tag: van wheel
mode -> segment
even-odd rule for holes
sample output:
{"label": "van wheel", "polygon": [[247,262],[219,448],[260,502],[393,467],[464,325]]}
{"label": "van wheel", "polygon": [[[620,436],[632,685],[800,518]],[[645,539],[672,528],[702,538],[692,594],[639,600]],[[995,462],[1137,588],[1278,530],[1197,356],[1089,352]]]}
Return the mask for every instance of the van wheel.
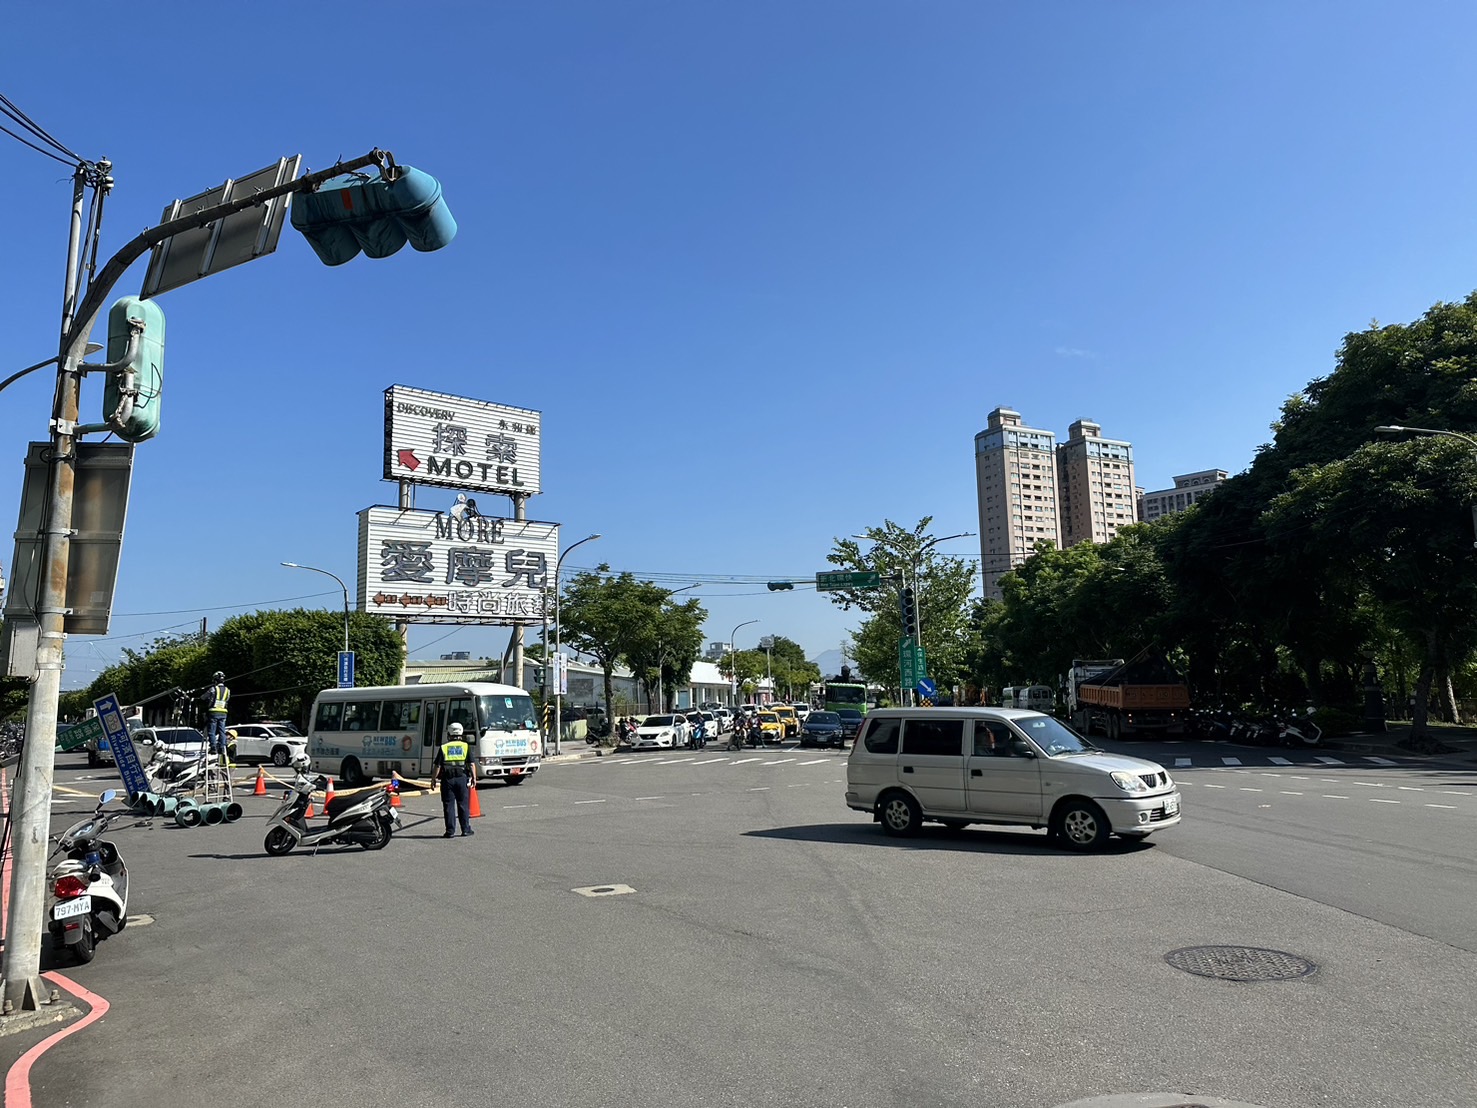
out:
{"label": "van wheel", "polygon": [[1068,848],[1080,851],[1088,851],[1101,848],[1111,834],[1111,827],[1103,811],[1094,802],[1083,800],[1074,800],[1062,803],[1053,814],[1050,831],[1057,840]]}
{"label": "van wheel", "polygon": [[369,778],[364,774],[359,762],[356,758],[350,757],[344,760],[341,767],[339,777],[346,787],[359,787],[369,783]]}
{"label": "van wheel", "polygon": [[916,834],[922,823],[921,809],[915,800],[906,793],[893,792],[884,796],[879,804],[879,815],[884,830],[889,836],[908,837]]}

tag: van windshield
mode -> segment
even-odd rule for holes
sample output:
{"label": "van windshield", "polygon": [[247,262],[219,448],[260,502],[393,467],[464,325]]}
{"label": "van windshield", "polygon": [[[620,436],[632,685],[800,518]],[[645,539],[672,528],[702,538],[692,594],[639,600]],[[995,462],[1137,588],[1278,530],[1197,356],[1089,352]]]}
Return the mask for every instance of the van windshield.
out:
{"label": "van windshield", "polygon": [[478,698],[478,707],[482,730],[507,732],[519,730],[537,730],[537,725],[531,697],[514,695],[486,695]]}
{"label": "van windshield", "polygon": [[1014,718],[1011,722],[1021,730],[1049,756],[1077,753],[1095,752],[1100,749],[1078,735],[1059,721],[1049,716],[1040,715]]}

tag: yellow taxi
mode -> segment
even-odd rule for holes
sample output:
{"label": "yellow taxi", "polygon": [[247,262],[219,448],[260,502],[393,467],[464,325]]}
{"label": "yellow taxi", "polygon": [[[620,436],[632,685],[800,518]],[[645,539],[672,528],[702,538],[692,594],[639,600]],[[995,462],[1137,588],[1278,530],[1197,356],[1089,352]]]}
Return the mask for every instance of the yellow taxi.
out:
{"label": "yellow taxi", "polygon": [[799,734],[801,723],[799,718],[793,707],[786,705],[773,705],[770,710],[778,717],[784,728],[784,734],[787,737]]}
{"label": "yellow taxi", "polygon": [[782,742],[785,736],[785,725],[777,714],[773,711],[765,710],[757,714],[761,730],[761,741],[766,743],[772,740],[777,743]]}

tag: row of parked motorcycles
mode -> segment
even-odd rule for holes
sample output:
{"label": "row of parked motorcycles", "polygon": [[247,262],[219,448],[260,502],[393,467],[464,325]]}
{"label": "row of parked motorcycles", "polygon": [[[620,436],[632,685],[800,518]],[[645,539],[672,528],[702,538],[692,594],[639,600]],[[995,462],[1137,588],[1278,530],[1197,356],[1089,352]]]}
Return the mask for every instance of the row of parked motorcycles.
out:
{"label": "row of parked motorcycles", "polygon": [[1254,714],[1226,709],[1209,709],[1196,712],[1191,721],[1192,733],[1201,738],[1244,745],[1307,748],[1320,746],[1323,733],[1314,720],[1312,709],[1302,711],[1280,708],[1261,714]]}

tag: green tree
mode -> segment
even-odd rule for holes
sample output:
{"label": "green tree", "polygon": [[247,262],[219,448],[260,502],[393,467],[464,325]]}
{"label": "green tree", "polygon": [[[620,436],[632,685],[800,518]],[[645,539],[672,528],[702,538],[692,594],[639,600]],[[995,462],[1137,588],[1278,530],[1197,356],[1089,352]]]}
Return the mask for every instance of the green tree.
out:
{"label": "green tree", "polygon": [[657,606],[638,620],[630,635],[624,656],[633,673],[639,676],[647,687],[649,701],[652,688],[659,685],[668,703],[658,704],[658,711],[668,711],[672,692],[688,680],[702,647],[702,626],[708,614],[697,599],[691,599],[681,604],[671,603],[669,592],[644,581],[647,590],[643,595],[648,601],[655,600]]}
{"label": "green tree", "polygon": [[575,574],[564,586],[561,598],[561,639],[577,650],[594,657],[603,670],[606,705],[614,705],[613,674],[616,665],[633,654],[642,658],[648,642],[656,642],[650,631],[660,620],[663,603],[670,594],[651,583],[639,581],[629,572],[611,576],[609,565],[601,563],[595,570]]}
{"label": "green tree", "polygon": [[898,643],[903,634],[899,604],[899,591],[904,574],[914,587],[930,674],[940,687],[948,688],[967,676],[966,656],[972,637],[969,621],[969,600],[976,582],[976,570],[968,561],[940,554],[934,546],[939,540],[927,532],[933,517],[925,517],[911,530],[889,520],[865,530],[867,549],[854,538],[837,539],[827,561],[843,570],[875,571],[890,579],[881,588],[840,590],[829,594],[833,602],[847,610],[855,608],[868,615],[853,635],[853,658],[866,678],[895,687],[898,676]]}

